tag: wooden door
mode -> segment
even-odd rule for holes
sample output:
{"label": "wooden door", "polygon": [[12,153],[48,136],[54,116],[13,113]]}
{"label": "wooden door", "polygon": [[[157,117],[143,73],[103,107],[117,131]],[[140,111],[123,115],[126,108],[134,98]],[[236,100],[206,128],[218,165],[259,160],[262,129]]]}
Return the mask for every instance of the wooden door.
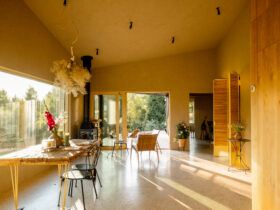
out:
{"label": "wooden door", "polygon": [[227,85],[228,87],[227,79],[215,79],[213,82],[213,109],[214,131],[214,156],[226,156],[228,153],[228,140],[227,142],[228,136],[228,96]]}
{"label": "wooden door", "polygon": [[[239,92],[240,94],[239,87],[239,74],[235,73],[230,73],[229,78],[229,122],[228,126],[229,134],[229,138],[234,138],[235,133],[233,129],[231,127],[232,124],[237,124],[240,119],[240,111]],[[229,158],[229,164],[233,164],[233,163],[235,159],[235,151],[230,142],[229,145],[229,153],[230,151]],[[238,160],[236,163],[237,167],[239,164]],[[240,147],[236,148],[239,149],[239,148]]]}

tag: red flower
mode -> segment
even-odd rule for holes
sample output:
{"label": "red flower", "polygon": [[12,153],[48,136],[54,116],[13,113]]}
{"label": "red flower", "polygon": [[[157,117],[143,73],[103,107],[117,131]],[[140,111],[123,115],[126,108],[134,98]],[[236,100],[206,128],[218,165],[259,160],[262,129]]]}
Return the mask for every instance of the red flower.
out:
{"label": "red flower", "polygon": [[47,125],[49,126],[49,130],[52,131],[56,126],[56,124],[53,118],[52,114],[46,111],[45,114],[46,119],[47,117]]}

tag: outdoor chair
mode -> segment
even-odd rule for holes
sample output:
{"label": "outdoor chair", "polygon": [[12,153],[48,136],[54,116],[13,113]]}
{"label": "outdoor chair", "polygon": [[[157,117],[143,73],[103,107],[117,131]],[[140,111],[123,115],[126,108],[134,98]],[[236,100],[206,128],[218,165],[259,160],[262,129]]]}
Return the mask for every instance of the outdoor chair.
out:
{"label": "outdoor chair", "polygon": [[156,146],[156,147],[160,152],[161,154],[162,152],[162,151],[158,142],[158,136],[160,132],[160,130],[153,130],[152,133],[153,134],[157,135]]}
{"label": "outdoor chair", "polygon": [[157,153],[158,163],[159,161],[159,157],[158,150],[156,146],[157,138],[157,134],[140,134],[139,133],[137,142],[133,142],[131,146],[131,150],[130,159],[132,156],[132,149],[134,149],[137,154],[138,163],[139,165],[139,152],[148,151],[149,151],[149,159],[150,157],[150,151],[153,151]]}

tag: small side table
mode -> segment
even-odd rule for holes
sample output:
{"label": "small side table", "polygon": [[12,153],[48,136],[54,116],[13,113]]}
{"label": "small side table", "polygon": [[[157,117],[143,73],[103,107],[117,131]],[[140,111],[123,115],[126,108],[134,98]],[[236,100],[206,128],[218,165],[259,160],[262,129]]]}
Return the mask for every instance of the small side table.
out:
{"label": "small side table", "polygon": [[121,150],[122,150],[122,145],[126,145],[126,149],[128,153],[127,142],[126,140],[116,140],[114,143],[114,144],[112,152],[112,158],[115,150],[116,143],[117,144],[118,144]]}
{"label": "small side table", "polygon": [[[244,145],[246,142],[250,142],[252,140],[246,139],[228,139],[229,143],[230,141],[232,146],[233,146],[235,153],[235,159],[233,163],[229,166],[228,171],[232,167],[245,171],[250,169],[245,162],[243,156],[242,158],[242,153]],[[239,158],[240,166],[241,167],[237,167],[236,163]],[[238,150],[238,146],[239,144],[239,148]]]}

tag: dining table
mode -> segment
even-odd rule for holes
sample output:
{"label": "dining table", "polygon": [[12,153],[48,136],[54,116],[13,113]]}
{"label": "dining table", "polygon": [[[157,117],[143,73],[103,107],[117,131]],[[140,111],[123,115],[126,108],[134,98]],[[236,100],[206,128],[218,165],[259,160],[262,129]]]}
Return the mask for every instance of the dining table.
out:
{"label": "dining table", "polygon": [[65,209],[67,185],[68,183],[68,176],[65,177],[64,186],[63,190],[62,187],[61,177],[65,172],[66,176],[69,169],[71,163],[84,155],[85,151],[86,153],[90,147],[100,144],[100,140],[95,140],[75,139],[71,139],[70,142],[70,146],[64,146],[47,151],[43,148],[41,144],[32,146],[1,156],[0,157],[0,166],[8,166],[10,169],[11,180],[12,184],[12,188],[14,200],[14,206],[16,210],[18,209],[18,194],[19,166],[24,165],[57,165],[58,167],[59,185],[61,193],[62,209]]}

